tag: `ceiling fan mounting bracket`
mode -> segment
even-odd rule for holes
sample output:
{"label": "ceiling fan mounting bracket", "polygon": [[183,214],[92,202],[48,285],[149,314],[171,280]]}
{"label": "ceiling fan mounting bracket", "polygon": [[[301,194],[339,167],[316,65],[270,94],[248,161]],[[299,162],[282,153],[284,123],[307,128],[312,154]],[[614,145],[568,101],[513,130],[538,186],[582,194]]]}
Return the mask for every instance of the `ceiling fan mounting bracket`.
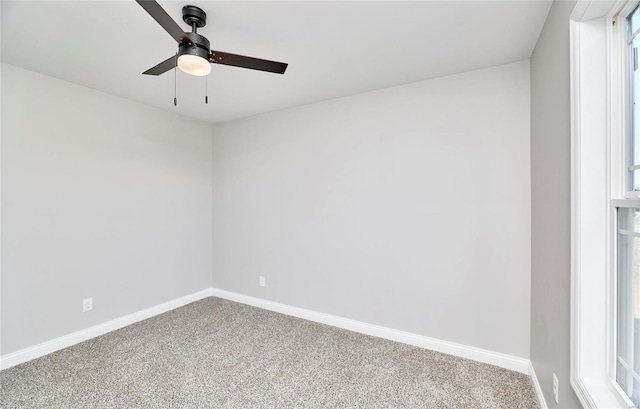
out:
{"label": "ceiling fan mounting bracket", "polygon": [[182,8],[183,21],[187,24],[193,28],[203,28],[206,24],[206,13],[200,8],[196,6],[191,5],[187,5]]}

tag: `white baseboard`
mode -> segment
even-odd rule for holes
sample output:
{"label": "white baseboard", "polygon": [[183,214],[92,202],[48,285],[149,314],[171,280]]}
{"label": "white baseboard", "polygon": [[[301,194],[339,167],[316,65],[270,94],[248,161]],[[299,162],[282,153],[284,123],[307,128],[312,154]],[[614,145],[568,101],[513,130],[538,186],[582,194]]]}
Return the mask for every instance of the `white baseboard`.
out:
{"label": "white baseboard", "polygon": [[286,305],[219,289],[213,288],[211,292],[213,296],[301,318],[357,332],[440,352],[481,362],[528,374],[530,365],[529,360],[522,358],[473,347],[423,336],[380,326]]}
{"label": "white baseboard", "polygon": [[547,408],[534,372],[529,360],[522,358],[406,332],[291,306],[214,288],[210,288],[183,297],[82,330],[0,357],[0,370],[14,366],[135,323],[210,296],[214,296],[297,317],[369,335],[473,360],[497,366],[530,375],[542,409]]}
{"label": "white baseboard", "polygon": [[212,295],[212,289],[210,288],[157,305],[95,326],[66,335],[40,344],[17,351],[0,357],[0,370],[8,368],[31,360],[90,339],[160,314]]}
{"label": "white baseboard", "polygon": [[528,371],[532,384],[537,400],[540,409],[549,409],[545,399],[539,382],[533,366],[530,361],[529,364]]}

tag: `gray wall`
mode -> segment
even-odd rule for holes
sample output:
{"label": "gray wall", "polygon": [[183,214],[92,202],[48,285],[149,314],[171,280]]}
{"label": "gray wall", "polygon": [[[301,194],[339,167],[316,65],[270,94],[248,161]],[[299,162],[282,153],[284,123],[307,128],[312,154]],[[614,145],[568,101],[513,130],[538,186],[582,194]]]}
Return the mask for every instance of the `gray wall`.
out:
{"label": "gray wall", "polygon": [[[570,319],[571,183],[570,96],[569,17],[575,5],[574,1],[555,1],[552,7],[531,59],[531,183],[532,209],[531,326],[531,360],[549,407],[571,408],[581,406],[570,385],[569,377],[570,363]],[[552,375],[555,371],[560,382],[560,402],[556,405],[552,391]]]}
{"label": "gray wall", "polygon": [[[2,69],[2,124],[2,214],[1,339],[3,355],[174,299],[210,287],[212,266],[212,158],[211,125],[3,64]],[[81,313],[82,298],[94,297],[94,311]]]}
{"label": "gray wall", "polygon": [[[289,109],[214,126],[214,287],[295,306],[525,358],[529,355],[530,240],[529,63],[525,61]],[[266,276],[266,288],[258,287],[258,276]]]}

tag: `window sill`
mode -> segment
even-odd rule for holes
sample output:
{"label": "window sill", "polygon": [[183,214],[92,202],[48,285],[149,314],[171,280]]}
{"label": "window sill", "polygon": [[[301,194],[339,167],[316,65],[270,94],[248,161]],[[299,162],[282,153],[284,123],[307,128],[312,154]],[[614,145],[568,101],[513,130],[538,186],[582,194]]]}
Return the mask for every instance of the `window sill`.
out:
{"label": "window sill", "polygon": [[636,406],[629,400],[626,397],[611,380],[607,379],[602,380],[581,378],[572,380],[571,384],[579,399],[585,408],[636,408]]}

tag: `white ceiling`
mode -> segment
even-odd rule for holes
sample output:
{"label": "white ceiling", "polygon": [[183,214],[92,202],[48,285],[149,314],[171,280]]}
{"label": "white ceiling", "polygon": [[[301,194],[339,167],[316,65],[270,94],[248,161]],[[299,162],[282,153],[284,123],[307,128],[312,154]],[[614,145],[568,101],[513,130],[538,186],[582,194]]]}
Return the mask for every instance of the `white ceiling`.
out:
{"label": "white ceiling", "polygon": [[208,80],[209,104],[204,105],[205,79],[177,72],[178,107],[173,107],[174,73],[170,71],[158,77],[141,75],[144,71],[174,54],[178,45],[134,0],[128,1],[67,1],[59,2],[1,1],[1,58],[3,62],[136,101],[211,122],[216,122],[481,68],[523,60],[530,57],[551,5],[550,1],[428,1],[421,2],[247,1],[159,0],[163,8],[188,32],[188,27],[182,22],[181,9],[184,4],[194,4],[207,11],[207,25],[198,31],[210,40],[212,49],[290,63],[286,73],[281,75],[214,64]]}

